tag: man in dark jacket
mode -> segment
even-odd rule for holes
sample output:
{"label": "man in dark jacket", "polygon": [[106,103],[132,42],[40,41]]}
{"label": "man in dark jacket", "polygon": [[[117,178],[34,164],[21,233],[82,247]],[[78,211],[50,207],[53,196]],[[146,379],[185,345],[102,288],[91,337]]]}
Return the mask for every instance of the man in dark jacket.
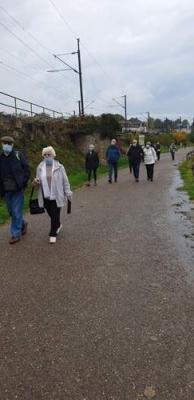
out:
{"label": "man in dark jacket", "polygon": [[158,161],[160,160],[160,157],[161,147],[159,142],[157,142],[155,146],[155,149]]}
{"label": "man in dark jacket", "polygon": [[24,190],[26,188],[28,180],[30,176],[30,170],[27,162],[24,156],[19,152],[18,152],[13,149],[14,143],[14,139],[9,136],[5,136],[1,138],[2,148],[2,152],[0,155],[0,194],[5,200],[7,207],[9,213],[11,217],[11,238],[9,242],[11,244],[17,243],[20,239],[22,235],[26,233],[27,228],[27,224],[23,218]]}
{"label": "man in dark jacket", "polygon": [[134,139],[127,153],[127,155],[130,160],[136,182],[139,182],[139,172],[141,160],[143,159],[143,151],[141,147],[137,142],[138,141]]}
{"label": "man in dark jacket", "polygon": [[93,171],[94,183],[95,187],[97,184],[97,170],[99,166],[99,158],[97,153],[93,144],[91,144],[90,146],[89,144],[89,149],[86,155],[85,164],[85,168],[88,175],[88,181],[87,186],[90,186],[90,184],[92,173]]}
{"label": "man in dark jacket", "polygon": [[121,154],[119,149],[117,145],[116,139],[112,139],[111,144],[107,149],[106,154],[106,158],[108,163],[109,169],[109,183],[112,183],[112,178],[113,172],[114,170],[114,181],[117,182],[118,172],[118,162],[120,158]]}

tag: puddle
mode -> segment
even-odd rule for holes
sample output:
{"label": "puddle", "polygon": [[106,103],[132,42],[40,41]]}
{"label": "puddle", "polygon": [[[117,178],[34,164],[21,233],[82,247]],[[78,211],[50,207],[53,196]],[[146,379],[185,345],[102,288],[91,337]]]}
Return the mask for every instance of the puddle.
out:
{"label": "puddle", "polygon": [[190,201],[188,196],[185,192],[178,190],[183,184],[179,171],[175,169],[174,174],[173,182],[168,194],[168,203],[171,205],[168,209],[168,218],[173,229],[171,234],[172,238],[176,243],[177,250],[185,268],[187,269],[194,280],[194,203]]}

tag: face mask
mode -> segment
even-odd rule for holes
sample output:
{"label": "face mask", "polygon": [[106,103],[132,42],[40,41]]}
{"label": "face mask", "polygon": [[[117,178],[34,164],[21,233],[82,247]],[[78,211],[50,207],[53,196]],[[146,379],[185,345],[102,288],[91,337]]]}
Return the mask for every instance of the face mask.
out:
{"label": "face mask", "polygon": [[4,152],[9,154],[10,153],[12,152],[13,146],[14,145],[8,144],[3,144],[2,147]]}
{"label": "face mask", "polygon": [[145,145],[147,146],[145,147],[149,149],[150,147],[150,145]]}
{"label": "face mask", "polygon": [[53,157],[50,156],[45,158],[45,162],[47,166],[51,166],[53,163]]}
{"label": "face mask", "polygon": [[136,146],[136,143],[133,143],[133,146]]}

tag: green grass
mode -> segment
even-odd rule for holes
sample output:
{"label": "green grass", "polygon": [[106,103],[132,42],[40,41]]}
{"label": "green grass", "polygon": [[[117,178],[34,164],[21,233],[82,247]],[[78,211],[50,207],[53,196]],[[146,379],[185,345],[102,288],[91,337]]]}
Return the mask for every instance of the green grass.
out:
{"label": "green grass", "polygon": [[181,164],[180,169],[181,176],[183,180],[184,184],[182,188],[182,190],[186,191],[188,194],[190,199],[193,200],[194,200],[194,178],[192,170],[192,166],[194,165],[194,158],[193,160],[185,161]]}
{"label": "green grass", "polygon": [[[70,181],[71,189],[74,190],[84,185],[87,181],[87,176],[85,172],[83,166],[82,168],[83,162],[82,164],[80,160],[80,165],[81,166],[77,165],[73,173],[73,168],[69,168],[70,171],[72,171],[68,176]],[[1,199],[0,201],[0,226],[4,224],[9,218],[9,216],[5,205],[3,201]],[[30,183],[29,186],[26,192],[25,197],[24,207],[25,211],[28,211],[29,198],[31,190]],[[108,169],[107,165],[101,165],[98,169],[98,176],[107,174],[108,170]],[[126,156],[124,156],[120,159],[119,164],[119,168],[124,168],[128,166],[128,160]],[[73,160],[72,163],[71,167],[73,167]],[[35,168],[33,168],[33,171],[35,171]],[[32,177],[34,176],[33,174]]]}

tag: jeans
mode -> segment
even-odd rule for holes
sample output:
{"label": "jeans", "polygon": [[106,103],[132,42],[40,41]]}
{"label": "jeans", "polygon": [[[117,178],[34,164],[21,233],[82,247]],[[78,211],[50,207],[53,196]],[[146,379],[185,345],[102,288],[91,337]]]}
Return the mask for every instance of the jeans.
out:
{"label": "jeans", "polygon": [[133,172],[135,179],[139,179],[139,175],[140,163],[137,162],[132,164]]}
{"label": "jeans", "polygon": [[51,227],[50,231],[49,236],[56,237],[57,235],[57,230],[60,226],[60,214],[61,208],[56,206],[58,205],[57,204],[55,200],[44,199],[44,206],[51,220]]}
{"label": "jeans", "polygon": [[5,200],[7,207],[9,213],[11,217],[11,236],[14,237],[20,237],[22,233],[22,229],[24,226],[25,222],[23,218],[24,193],[21,191],[17,191],[19,192],[6,192],[5,195]]}
{"label": "jeans", "polygon": [[112,181],[112,177],[113,173],[114,170],[114,179],[116,183],[117,181],[118,171],[117,162],[110,162],[109,160],[108,164],[109,168],[109,181],[113,182]]}
{"label": "jeans", "polygon": [[146,164],[147,175],[147,179],[153,181],[154,169],[154,164]]}
{"label": "jeans", "polygon": [[90,182],[92,174],[93,171],[94,182],[96,183],[97,178],[97,174],[96,173],[97,169],[96,168],[94,169],[89,169],[88,172],[88,182]]}

